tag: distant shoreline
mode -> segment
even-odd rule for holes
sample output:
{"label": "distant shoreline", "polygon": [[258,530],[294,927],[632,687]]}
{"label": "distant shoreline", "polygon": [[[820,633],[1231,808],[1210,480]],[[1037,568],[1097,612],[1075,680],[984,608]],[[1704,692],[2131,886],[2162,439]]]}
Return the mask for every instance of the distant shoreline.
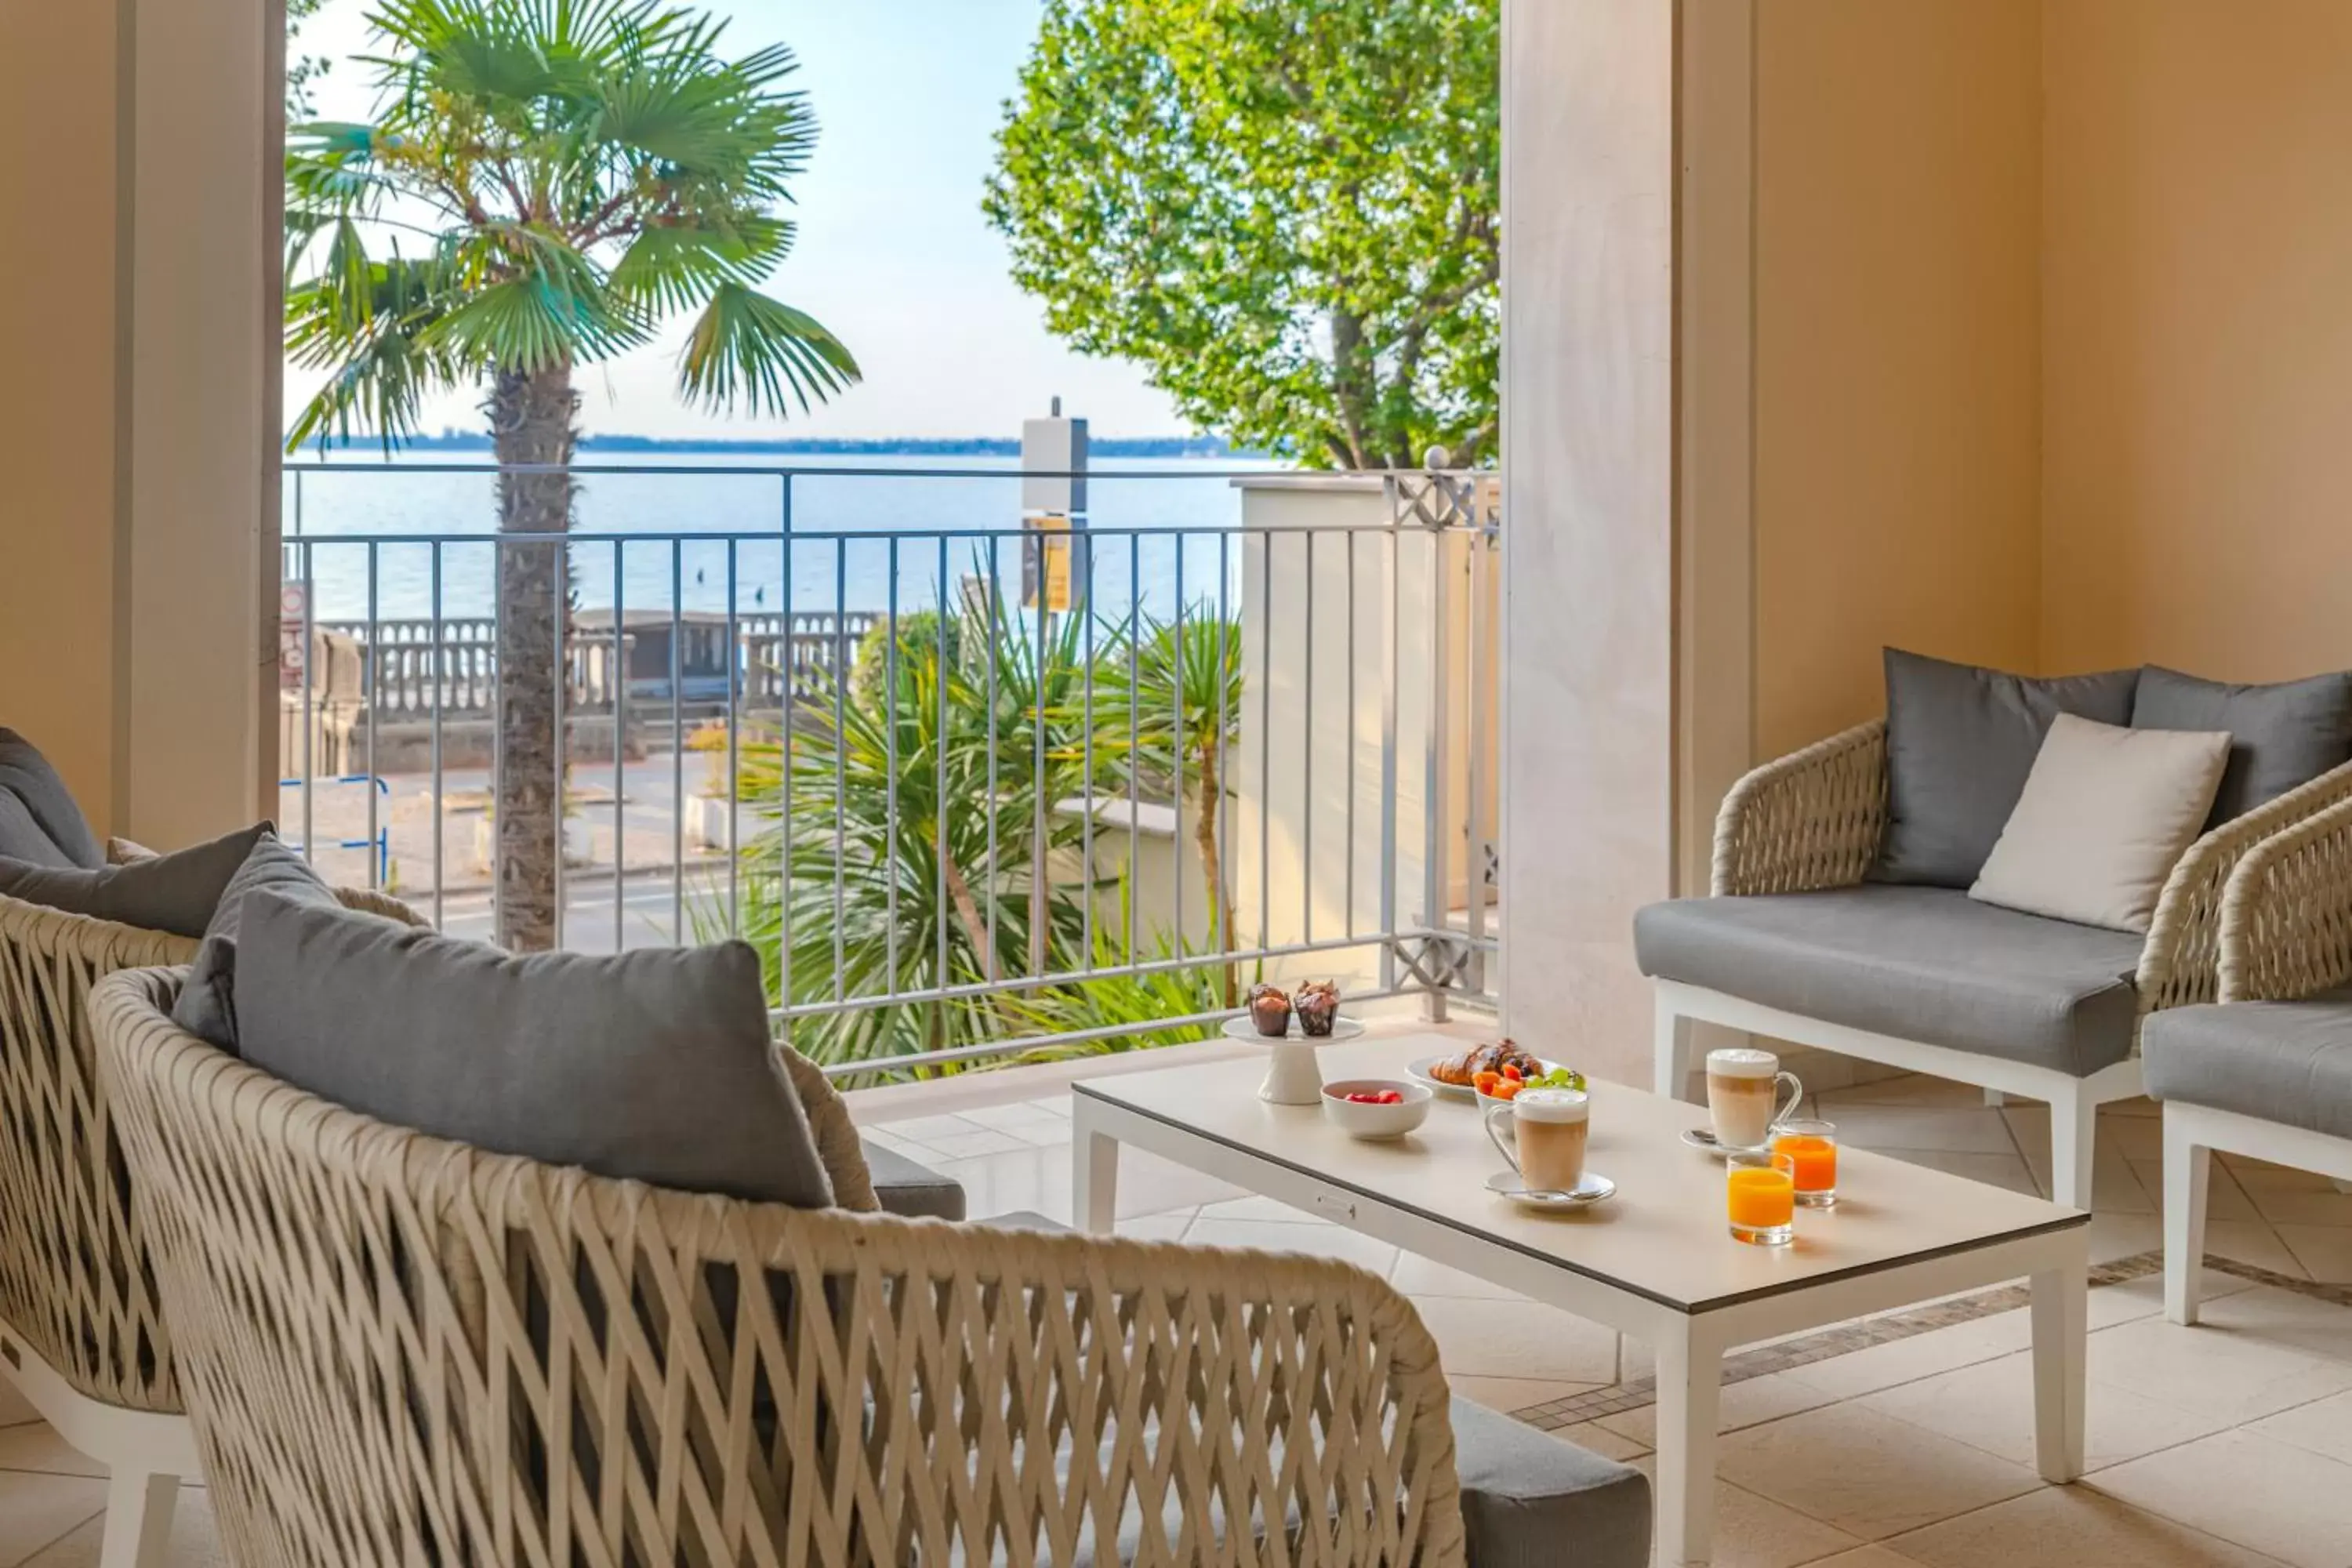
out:
{"label": "distant shoreline", "polygon": [[[1020,444],[1017,439],[987,437],[938,438],[827,438],[765,439],[709,437],[660,437],[618,434],[583,435],[578,445],[583,451],[950,457],[1019,457]],[[1271,455],[1235,448],[1220,437],[1172,436],[1154,437],[1097,437],[1089,442],[1092,456],[1113,458],[1225,458],[1261,461]],[[446,429],[437,435],[412,437],[400,444],[404,450],[488,451],[492,441],[487,434]],[[375,438],[356,437],[330,447],[329,456],[353,457],[362,447],[381,451]]]}

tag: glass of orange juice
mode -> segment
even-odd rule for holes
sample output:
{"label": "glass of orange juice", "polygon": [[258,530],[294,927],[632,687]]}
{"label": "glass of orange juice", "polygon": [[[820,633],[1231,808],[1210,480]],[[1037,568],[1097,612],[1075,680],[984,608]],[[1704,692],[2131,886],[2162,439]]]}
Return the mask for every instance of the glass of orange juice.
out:
{"label": "glass of orange juice", "polygon": [[1806,1206],[1827,1207],[1835,1205],[1838,1148],[1834,1123],[1821,1120],[1797,1119],[1775,1123],[1769,1146],[1773,1152],[1790,1155],[1792,1161],[1796,1204]]}
{"label": "glass of orange juice", "polygon": [[1727,1157],[1727,1200],[1730,1233],[1736,1240],[1758,1246],[1784,1246],[1794,1240],[1793,1211],[1796,1193],[1793,1159],[1789,1155],[1769,1151],[1734,1152]]}

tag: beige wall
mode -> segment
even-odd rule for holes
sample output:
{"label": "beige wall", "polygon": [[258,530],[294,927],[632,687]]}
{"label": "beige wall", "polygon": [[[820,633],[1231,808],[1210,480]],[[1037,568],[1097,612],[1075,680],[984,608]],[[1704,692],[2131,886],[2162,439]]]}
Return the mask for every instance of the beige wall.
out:
{"label": "beige wall", "polygon": [[1888,642],[1958,658],[2029,668],[2036,662],[2039,448],[2037,283],[2039,34],[2037,0],[1771,0],[1757,7],[1754,92],[1754,746],[1770,757],[1882,710],[1879,648]]}
{"label": "beige wall", "polygon": [[2050,0],[2044,41],[2050,110],[2046,136],[2042,661],[2053,669],[2158,661],[2219,677],[2259,681],[2352,665],[2352,4],[2331,0]]}
{"label": "beige wall", "polygon": [[253,820],[273,772],[259,702],[275,642],[264,622],[276,525],[278,73],[283,16],[276,0],[97,0],[79,5],[11,5],[0,18],[0,210],[36,218],[38,241],[0,247],[0,353],[8,388],[0,416],[0,723],[23,731],[55,757],[89,816],[106,828],[170,847]]}
{"label": "beige wall", "polygon": [[0,250],[0,724],[37,737],[95,816],[110,812],[116,781],[112,721],[115,679],[111,608],[116,590],[115,234],[117,26],[113,5],[94,4],[10,5],[0,29],[0,211],[34,222],[37,234],[14,232]]}

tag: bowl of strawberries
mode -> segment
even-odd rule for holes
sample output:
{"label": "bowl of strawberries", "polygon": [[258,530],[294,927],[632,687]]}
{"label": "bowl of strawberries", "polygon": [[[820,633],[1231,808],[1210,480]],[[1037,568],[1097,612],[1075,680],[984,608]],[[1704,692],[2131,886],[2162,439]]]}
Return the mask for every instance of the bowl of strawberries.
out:
{"label": "bowl of strawberries", "polygon": [[1352,1137],[1374,1141],[1400,1138],[1423,1125],[1434,1094],[1425,1086],[1405,1080],[1360,1079],[1332,1081],[1323,1085],[1321,1101],[1326,1119]]}

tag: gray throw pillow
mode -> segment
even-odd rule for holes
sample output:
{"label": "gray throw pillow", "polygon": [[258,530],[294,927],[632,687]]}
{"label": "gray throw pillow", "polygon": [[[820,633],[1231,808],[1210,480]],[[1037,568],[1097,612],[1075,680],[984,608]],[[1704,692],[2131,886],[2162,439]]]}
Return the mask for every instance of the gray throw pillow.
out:
{"label": "gray throw pillow", "polygon": [[2229,732],[2231,752],[2206,827],[2216,826],[2352,760],[2352,672],[2331,673],[2273,685],[2231,685],[2151,666],[2142,670],[2129,722],[2133,729]]}
{"label": "gray throw pillow", "polygon": [[173,1019],[184,1029],[234,1055],[238,1052],[234,992],[237,934],[247,894],[266,890],[296,903],[325,908],[341,908],[332,891],[300,854],[270,832],[265,832],[224,889],[173,1011]]}
{"label": "gray throw pillow", "polygon": [[343,910],[308,907],[263,890],[246,897],[237,943],[236,1008],[241,1055],[248,1062],[302,1089],[382,1121],[480,1148],[677,1189],[817,1208],[834,1196],[803,1112],[772,1042],[759,956],[747,943],[637,951],[609,957],[551,952],[523,956]]}
{"label": "gray throw pillow", "polygon": [[0,805],[0,856],[46,866],[68,866],[94,868],[106,865],[106,850],[58,773],[43,754],[18,732],[0,726],[0,797],[7,797]]}
{"label": "gray throw pillow", "polygon": [[0,895],[128,926],[194,938],[204,935],[230,882],[269,827],[264,823],[189,848],[123,865],[95,868],[49,867],[0,857]]}
{"label": "gray throw pillow", "polygon": [[1966,889],[1974,883],[2020,799],[2052,720],[2061,712],[2118,727],[2129,724],[2137,669],[2047,679],[2032,679],[1887,648],[1885,652],[1888,734],[1887,822],[1874,878],[1881,881]]}

